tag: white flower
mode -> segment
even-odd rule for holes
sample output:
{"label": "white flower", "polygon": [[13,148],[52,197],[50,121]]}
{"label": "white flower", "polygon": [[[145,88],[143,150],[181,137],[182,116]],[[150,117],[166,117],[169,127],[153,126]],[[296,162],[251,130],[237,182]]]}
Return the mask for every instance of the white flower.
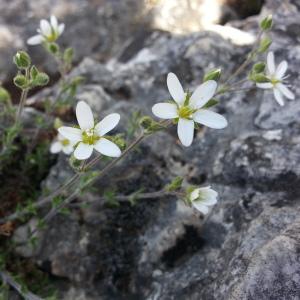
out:
{"label": "white flower", "polygon": [[262,83],[257,83],[257,87],[264,89],[273,89],[274,95],[277,102],[283,107],[284,103],[283,96],[287,97],[288,99],[293,100],[295,99],[295,96],[291,90],[284,84],[283,85],[284,80],[286,77],[284,76],[287,70],[288,66],[287,62],[283,61],[279,64],[277,68],[276,69],[274,56],[273,52],[269,52],[267,56],[267,76],[270,80],[272,82]]}
{"label": "white flower", "polygon": [[217,202],[218,193],[212,189],[209,186],[201,188],[198,188],[192,191],[189,197],[189,200],[193,207],[205,215],[209,212],[211,206],[215,205]]}
{"label": "white flower", "polygon": [[44,20],[44,19],[40,21],[40,27],[41,28],[37,29],[38,34],[32,37],[27,40],[27,44],[32,45],[36,45],[40,44],[44,42],[55,42],[62,33],[63,33],[65,26],[64,24],[58,24],[57,18],[55,16],[51,16],[50,21]]}
{"label": "white flower", "polygon": [[54,154],[62,151],[66,154],[68,155],[72,153],[74,151],[73,146],[74,148],[74,143],[73,143],[60,134],[59,133],[56,139],[55,139],[51,145],[50,150],[50,152]]}
{"label": "white flower", "polygon": [[168,89],[175,103],[161,103],[155,104],[152,108],[153,114],[162,119],[174,119],[178,118],[178,127],[177,129],[179,138],[182,144],[187,147],[191,145],[194,137],[194,122],[210,127],[210,128],[221,129],[227,126],[227,120],[221,115],[203,108],[208,101],[213,97],[217,88],[217,83],[212,80],[207,81],[198,87],[191,96],[187,93],[185,93],[177,77],[174,73],[169,73],[167,77],[167,83]]}
{"label": "white flower", "polygon": [[80,128],[68,127],[63,126],[58,129],[59,133],[69,140],[75,144],[77,144],[74,153],[75,158],[79,160],[87,159],[91,156],[94,149],[104,155],[112,157],[118,157],[122,154],[118,146],[104,137],[106,133],[112,130],[118,123],[120,119],[120,115],[116,113],[111,114],[107,116],[101,121],[95,125],[93,116],[90,106],[83,101],[81,101],[77,104],[76,111],[76,115]]}

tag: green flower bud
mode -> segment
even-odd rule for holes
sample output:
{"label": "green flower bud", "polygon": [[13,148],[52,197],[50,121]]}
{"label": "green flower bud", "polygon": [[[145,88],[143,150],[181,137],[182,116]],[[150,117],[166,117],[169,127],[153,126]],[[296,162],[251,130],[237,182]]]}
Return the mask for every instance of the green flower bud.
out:
{"label": "green flower bud", "polygon": [[11,104],[11,97],[7,90],[2,87],[0,87],[0,102],[2,103]]}
{"label": "green flower bud", "polygon": [[263,73],[265,71],[266,65],[264,62],[259,62],[255,64],[252,69],[253,73]]}
{"label": "green flower bud", "polygon": [[150,117],[149,116],[145,116],[141,118],[140,123],[141,127],[145,129],[144,130],[145,134],[150,134],[164,129],[164,126],[163,126],[159,123],[155,121]]}
{"label": "green flower bud", "polygon": [[166,186],[165,189],[165,190],[170,192],[178,190],[182,187],[183,178],[178,176],[179,177],[174,178],[171,183]]}
{"label": "green flower bud", "polygon": [[265,37],[265,38],[261,40],[258,51],[259,53],[263,53],[267,51],[272,43],[272,41],[269,37]]}
{"label": "green flower bud", "polygon": [[268,16],[261,21],[260,26],[262,30],[267,31],[267,30],[271,29],[271,28],[273,24],[273,20],[272,15],[270,15]]}
{"label": "green flower bud", "polygon": [[13,80],[15,85],[20,88],[22,89],[26,88],[28,83],[26,77],[24,75],[20,74],[16,76],[15,76]]}
{"label": "green flower bud", "polygon": [[203,81],[205,82],[209,80],[213,80],[218,81],[221,75],[221,70],[219,67],[218,69],[214,69],[210,71],[206,74],[205,73]]}
{"label": "green flower bud", "polygon": [[250,77],[251,80],[257,83],[263,83],[270,82],[270,79],[263,74],[252,74]]}
{"label": "green flower bud", "polygon": [[45,73],[41,72],[39,73],[38,73],[34,81],[33,82],[34,85],[37,86],[43,86],[47,85],[49,81],[49,76]]}
{"label": "green flower bud", "polygon": [[30,70],[30,76],[32,80],[35,80],[37,76],[39,73],[36,67],[34,66],[32,66]]}
{"label": "green flower bud", "polygon": [[31,60],[29,55],[24,51],[18,51],[14,57],[13,60],[15,64],[16,64],[19,69],[25,69],[29,68],[31,64]]}
{"label": "green flower bud", "polygon": [[56,55],[59,51],[59,46],[58,44],[53,42],[53,43],[48,44],[48,49],[51,54]]}
{"label": "green flower bud", "polygon": [[67,48],[64,52],[63,56],[63,60],[68,64],[70,64],[72,62],[74,55],[74,49],[72,48]]}

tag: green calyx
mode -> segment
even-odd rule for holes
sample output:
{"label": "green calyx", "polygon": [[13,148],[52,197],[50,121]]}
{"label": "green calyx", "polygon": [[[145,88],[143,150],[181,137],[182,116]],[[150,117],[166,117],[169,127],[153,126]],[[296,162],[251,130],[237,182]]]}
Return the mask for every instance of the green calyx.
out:
{"label": "green calyx", "polygon": [[94,129],[89,129],[91,130],[84,131],[82,134],[82,139],[83,143],[90,145],[94,145],[96,142],[100,140],[100,135],[99,137],[96,133],[95,135]]}

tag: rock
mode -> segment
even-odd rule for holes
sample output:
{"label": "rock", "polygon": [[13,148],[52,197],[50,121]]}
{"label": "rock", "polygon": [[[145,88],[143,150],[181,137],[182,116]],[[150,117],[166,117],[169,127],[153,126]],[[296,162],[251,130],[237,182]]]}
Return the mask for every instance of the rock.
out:
{"label": "rock", "polygon": [[[182,147],[178,142],[175,128],[148,138],[107,176],[96,182],[94,189],[74,200],[76,204],[89,200],[96,200],[87,207],[74,205],[67,216],[57,215],[43,233],[39,246],[40,251],[32,258],[39,266],[68,284],[68,290],[60,290],[62,299],[221,299],[299,299],[299,284],[300,176],[299,169],[300,157],[299,140],[300,128],[297,122],[299,111],[298,100],[288,101],[286,106],[280,108],[273,97],[265,92],[251,90],[222,96],[216,110],[226,116],[230,125],[224,130],[200,129],[197,133],[193,145],[188,148]],[[129,116],[138,110],[145,114],[151,114],[151,106],[155,103],[169,98],[165,80],[168,72],[173,71],[181,78],[185,87],[192,89],[201,82],[204,74],[213,67],[224,67],[224,79],[242,62],[250,47],[239,47],[212,32],[202,32],[179,36],[164,32],[153,32],[145,40],[141,49],[124,61],[113,59],[103,65],[90,58],[84,59],[71,74],[86,76],[86,82],[79,90],[79,98],[90,102],[99,118],[113,111],[121,113],[123,119],[115,132],[125,132],[132,120]],[[112,192],[128,195],[140,189],[149,192],[161,189],[176,176],[184,176],[188,184],[209,185],[220,193],[219,201],[210,215],[205,218],[201,217],[175,197],[139,201],[134,205],[122,202],[118,205],[98,200],[102,196]],[[291,66],[289,80],[298,99],[300,92],[296,83],[299,79],[300,54],[298,47],[298,37],[288,31],[300,25],[300,11],[295,1],[270,1],[266,2],[262,15],[274,9],[274,19],[278,22],[272,34],[273,45],[278,61],[286,59]],[[73,172],[67,168],[67,160],[61,155],[42,185],[56,188],[61,180]],[[255,34],[260,16],[236,23],[239,28]],[[38,94],[30,101],[44,98]],[[50,96],[56,93],[53,89],[49,89]],[[102,97],[99,103],[95,97]],[[103,167],[104,161],[96,167]]]}

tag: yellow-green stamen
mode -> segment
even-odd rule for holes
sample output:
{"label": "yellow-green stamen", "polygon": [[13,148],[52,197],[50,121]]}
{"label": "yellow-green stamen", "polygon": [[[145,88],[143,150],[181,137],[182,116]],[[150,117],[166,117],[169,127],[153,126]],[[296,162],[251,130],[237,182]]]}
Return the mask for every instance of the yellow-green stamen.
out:
{"label": "yellow-green stamen", "polygon": [[186,119],[190,119],[192,114],[194,111],[194,110],[187,106],[184,106],[178,109],[178,114],[180,118]]}
{"label": "yellow-green stamen", "polygon": [[94,129],[89,129],[91,130],[84,131],[82,134],[82,139],[83,143],[91,145],[94,145],[100,138],[101,137],[96,134],[95,135]]}
{"label": "yellow-green stamen", "polygon": [[65,139],[61,141],[61,144],[64,146],[68,146],[70,143],[71,142],[67,139]]}

